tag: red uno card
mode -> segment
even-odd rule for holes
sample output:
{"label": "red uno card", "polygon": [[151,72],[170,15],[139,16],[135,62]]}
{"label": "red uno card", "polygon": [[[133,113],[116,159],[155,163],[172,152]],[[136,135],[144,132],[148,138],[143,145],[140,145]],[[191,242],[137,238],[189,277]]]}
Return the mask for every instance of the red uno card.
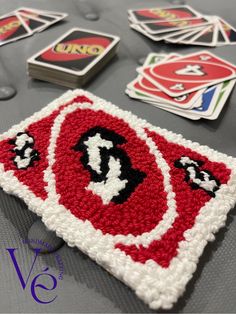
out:
{"label": "red uno card", "polygon": [[219,26],[228,45],[229,44],[236,44],[236,29],[231,25],[221,18],[219,18]]}
{"label": "red uno card", "polygon": [[154,99],[164,102],[166,102],[179,108],[187,109],[192,108],[194,104],[204,91],[205,90],[202,90],[184,95],[179,97],[174,98],[169,96],[163,92],[159,89],[157,87],[144,77],[145,78],[137,79],[130,84],[137,90],[142,93],[148,96],[150,96]]}
{"label": "red uno card", "polygon": [[22,7],[23,8],[20,8],[16,11],[20,14],[24,14],[33,17],[31,18],[36,18],[44,20],[50,22],[54,22],[56,20],[61,20],[57,17],[52,15],[50,15],[46,13],[41,13],[41,12],[30,8],[26,8]]}
{"label": "red uno card", "polygon": [[216,46],[217,42],[218,35],[219,31],[218,26],[215,24],[212,25],[198,33],[193,37],[188,39],[181,40],[180,42],[183,43],[198,45],[201,45],[213,47]]}
{"label": "red uno card", "polygon": [[197,53],[178,58],[172,61],[163,62],[159,64],[141,70],[141,74],[149,80],[156,86],[169,95],[173,97],[177,97],[203,88],[209,86],[228,80],[236,77],[235,67],[236,66],[206,51],[202,51]]}
{"label": "red uno card", "polygon": [[208,19],[204,18],[195,18],[191,19],[183,19],[172,21],[167,21],[151,22],[141,23],[140,25],[148,32],[152,34],[157,34],[168,31],[177,30],[182,30],[188,28],[193,28],[201,26],[207,25],[210,23]]}
{"label": "red uno card", "polygon": [[200,14],[191,7],[187,5],[182,5],[182,6],[160,7],[152,8],[138,9],[128,10],[128,13],[131,18],[135,23],[153,21],[173,20],[184,19],[190,19],[196,17],[201,17],[201,14]]}
{"label": "red uno card", "polygon": [[17,14],[12,14],[10,15],[1,17],[0,20],[0,46],[17,40],[24,37],[31,35],[31,31],[30,30],[24,22],[22,18]]}
{"label": "red uno card", "polygon": [[41,19],[36,18],[33,16],[25,14],[20,14],[20,15],[24,21],[24,23],[32,30],[30,31],[36,32],[36,31],[38,32],[45,29],[45,27],[47,27],[52,24],[51,23],[43,20]]}

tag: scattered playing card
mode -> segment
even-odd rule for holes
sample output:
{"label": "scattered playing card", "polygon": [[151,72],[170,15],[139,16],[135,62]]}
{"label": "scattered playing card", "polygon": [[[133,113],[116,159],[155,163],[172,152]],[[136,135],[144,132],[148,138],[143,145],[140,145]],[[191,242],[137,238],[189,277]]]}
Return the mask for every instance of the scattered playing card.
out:
{"label": "scattered playing card", "polygon": [[48,22],[44,20],[37,18],[31,15],[23,14],[24,13],[20,14],[21,18],[24,20],[25,24],[29,27],[32,32],[37,32],[41,31],[50,25],[50,22]]}
{"label": "scattered playing card", "polygon": [[197,90],[231,79],[236,78],[235,65],[229,63],[220,58],[219,58],[207,51],[202,51],[200,52],[171,60],[139,70],[139,72],[149,80],[157,87],[159,88],[170,96],[174,97],[178,97]]}
{"label": "scattered playing card", "polygon": [[130,19],[137,23],[141,22],[158,21],[168,20],[168,21],[172,20],[185,19],[189,18],[190,19],[196,17],[201,17],[201,14],[196,11],[191,7],[187,5],[184,5],[180,6],[176,6],[159,8],[151,8],[128,10],[128,12]]}
{"label": "scattered playing card", "polygon": [[40,20],[40,21],[45,23],[45,24],[40,31],[45,29],[54,24],[60,21],[68,16],[68,14],[59,12],[51,12],[33,9],[31,8],[22,7],[17,9],[18,14],[30,17],[31,19],[35,19]]}
{"label": "scattered playing card", "polygon": [[120,39],[116,36],[80,28],[73,28],[50,45],[32,57],[28,61],[28,71],[30,76],[37,79],[44,80],[65,86],[71,87],[75,87],[83,85],[103,67],[116,53]]}
{"label": "scattered playing card", "polygon": [[17,13],[6,16],[0,18],[0,46],[4,45],[22,38],[30,36],[32,33],[27,25],[24,21]]}
{"label": "scattered playing card", "polygon": [[[137,78],[130,82],[127,86],[126,92],[130,97],[152,105],[159,108],[186,118],[193,120],[198,120],[202,118],[213,120],[218,117],[228,98],[235,84],[235,72],[236,66],[206,51],[203,51],[198,53],[181,56],[177,54],[162,54],[152,53],[148,55],[142,67],[137,69],[138,74]],[[169,78],[168,76],[173,76],[173,69],[177,70],[179,75],[185,78],[187,83],[195,84],[197,87],[195,91],[189,92],[176,97],[169,95],[163,85],[158,85],[160,82],[163,83],[163,73],[159,77],[152,75],[151,69],[155,69],[168,66],[173,68],[165,69],[168,74],[167,79],[173,83],[173,77]],[[210,87],[205,81],[210,78],[213,80]],[[175,81],[176,86],[182,84],[178,76],[178,82]],[[231,73],[230,79],[227,79],[226,71],[229,75]],[[222,81],[218,80],[220,75],[222,75]],[[210,71],[206,74],[206,69]],[[197,64],[201,67],[196,67]],[[216,72],[215,66],[218,70]],[[204,70],[204,76],[202,72]],[[216,79],[216,73],[218,76]]]}
{"label": "scattered playing card", "polygon": [[217,26],[212,26],[212,25],[208,27],[203,29],[202,31],[196,33],[193,37],[189,38],[186,38],[186,37],[180,40],[181,43],[198,45],[214,47],[217,43],[218,35],[219,31]]}
{"label": "scattered playing card", "polygon": [[175,31],[181,29],[189,29],[201,26],[206,26],[210,24],[210,20],[206,18],[194,18],[192,19],[182,19],[174,21],[166,21],[152,22],[140,23],[140,26],[147,32],[153,34],[159,34],[168,31]]}
{"label": "scattered playing card", "polygon": [[168,43],[194,45],[198,45],[212,47],[220,46],[230,44],[236,44],[236,29],[231,25],[220,17],[203,15],[195,10],[191,7],[186,5],[181,6],[161,7],[128,10],[128,17],[131,28],[154,41],[159,41],[164,40]]}
{"label": "scattered playing card", "polygon": [[23,38],[27,37],[37,32],[41,31],[65,18],[68,15],[65,13],[56,12],[40,11],[35,9],[27,8],[23,7],[15,10],[16,11],[11,12],[0,17],[0,46],[17,40]]}
{"label": "scattered playing card", "polygon": [[228,44],[233,45],[231,44],[236,44],[236,29],[224,20],[221,18],[219,18],[219,26],[227,43]]}

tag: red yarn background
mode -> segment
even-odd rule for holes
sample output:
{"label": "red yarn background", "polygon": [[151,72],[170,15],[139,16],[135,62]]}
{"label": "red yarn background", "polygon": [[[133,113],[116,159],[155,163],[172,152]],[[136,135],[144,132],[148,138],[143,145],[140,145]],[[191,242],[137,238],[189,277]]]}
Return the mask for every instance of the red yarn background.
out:
{"label": "red yarn background", "polygon": [[[79,110],[67,115],[61,127],[61,131],[58,138],[55,152],[56,160],[53,169],[56,179],[56,190],[60,197],[60,202],[76,217],[82,220],[89,220],[95,229],[99,229],[105,234],[115,235],[119,234],[126,235],[131,234],[136,236],[145,232],[149,232],[158,225],[167,209],[166,194],[164,190],[162,173],[155,161],[154,155],[150,154],[149,149],[145,142],[137,137],[136,132],[123,120],[106,113],[101,110],[96,112],[90,109]],[[168,142],[164,137],[146,129],[146,133],[156,144],[170,168],[171,184],[176,196],[177,211],[178,216],[172,226],[159,241],[155,240],[147,247],[131,245],[117,244],[116,248],[123,251],[135,261],[143,263],[151,259],[163,267],[168,267],[172,259],[177,255],[179,242],[184,240],[184,232],[193,227],[196,217],[201,209],[211,198],[203,189],[193,190],[185,180],[185,170],[174,167],[174,162],[182,156],[187,156],[194,160],[200,160],[204,162],[201,170],[209,170],[223,184],[228,182],[231,171],[222,163],[212,162],[197,152],[179,145]],[[128,142],[118,146],[127,152],[133,168],[144,172],[147,176],[131,195],[127,201],[122,204],[111,203],[104,205],[101,198],[86,189],[90,181],[90,174],[80,162],[81,153],[73,149],[82,134],[96,126],[107,128],[125,137]],[[60,110],[72,102],[92,102],[85,97],[81,96],[62,106],[47,117],[33,123],[26,129],[34,138],[36,143],[34,148],[40,153],[40,160],[34,162],[34,166],[24,170],[18,170],[13,162],[14,153],[10,151],[14,146],[9,143],[9,139],[0,142],[0,162],[4,164],[5,171],[12,170],[20,182],[25,185],[37,196],[43,199],[47,197],[43,176],[43,172],[47,167],[47,151],[53,123]]]}
{"label": "red yarn background", "polygon": [[158,241],[154,241],[145,249],[141,244],[137,247],[134,245],[127,246],[121,243],[115,246],[131,256],[133,260],[144,263],[151,258],[163,267],[168,267],[173,257],[177,256],[178,243],[184,239],[183,233],[188,229],[192,228],[195,222],[196,217],[201,209],[211,198],[203,189],[193,190],[185,180],[185,170],[174,167],[174,162],[182,156],[187,156],[193,159],[204,161],[204,165],[200,168],[203,169],[210,170],[216,178],[220,180],[221,184],[227,183],[231,172],[222,161],[222,163],[211,162],[205,157],[196,152],[177,144],[170,143],[163,137],[153,132],[146,130],[147,134],[153,139],[171,169],[171,182],[173,190],[176,194],[176,198],[178,216],[170,230]]}
{"label": "red yarn background", "polygon": [[[163,176],[156,164],[154,155],[149,153],[149,149],[145,142],[137,137],[136,132],[128,126],[126,122],[101,111],[85,110],[77,109],[77,111],[67,115],[61,127],[61,131],[57,141],[55,155],[55,162],[53,169],[56,179],[56,188],[57,192],[60,196],[60,202],[78,218],[84,220],[89,220],[96,229],[100,229],[104,234],[108,233],[114,235],[121,234],[125,235],[130,234],[137,235],[152,230],[162,218],[167,209],[166,199],[166,195],[163,184]],[[82,135],[94,126],[98,126],[110,129],[125,137],[127,143],[118,146],[126,151],[132,163],[132,168],[137,169],[144,172],[147,176],[125,203],[121,204],[116,204],[111,201],[108,205],[104,205],[101,198],[85,188],[90,184],[90,175],[89,171],[85,169],[80,160],[82,153],[72,149],[76,144]]]}
{"label": "red yarn background", "polygon": [[36,196],[46,200],[47,194],[45,190],[45,183],[43,179],[44,174],[43,171],[47,168],[48,164],[47,159],[47,151],[49,143],[49,139],[51,134],[51,128],[53,124],[54,120],[61,110],[66,106],[74,102],[91,102],[86,96],[80,96],[73,99],[73,100],[62,106],[57,110],[53,111],[50,115],[36,122],[29,125],[27,129],[21,131],[27,131],[33,136],[35,140],[35,144],[34,148],[40,153],[40,160],[34,162],[34,166],[28,168],[24,170],[18,170],[14,164],[12,159],[15,155],[15,153],[10,151],[13,149],[14,145],[10,144],[9,143],[10,138],[0,142],[0,163],[3,163],[5,171],[12,170],[14,171],[14,174],[20,182],[27,186]]}

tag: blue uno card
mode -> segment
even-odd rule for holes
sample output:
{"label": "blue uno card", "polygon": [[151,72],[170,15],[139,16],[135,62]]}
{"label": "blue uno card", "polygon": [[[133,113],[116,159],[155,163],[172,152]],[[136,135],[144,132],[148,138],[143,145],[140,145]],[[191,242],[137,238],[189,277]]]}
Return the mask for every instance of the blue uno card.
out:
{"label": "blue uno card", "polygon": [[209,88],[203,93],[202,98],[202,102],[201,106],[197,108],[193,108],[192,111],[199,112],[206,112],[209,108],[211,104],[213,98],[217,90],[217,87],[219,86],[214,86]]}

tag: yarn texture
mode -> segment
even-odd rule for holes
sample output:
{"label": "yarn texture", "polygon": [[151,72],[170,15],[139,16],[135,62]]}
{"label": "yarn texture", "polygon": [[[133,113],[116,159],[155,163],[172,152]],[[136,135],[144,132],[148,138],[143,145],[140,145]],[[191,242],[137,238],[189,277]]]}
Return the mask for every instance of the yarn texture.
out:
{"label": "yarn texture", "polygon": [[44,108],[0,136],[0,186],[8,193],[13,194],[24,200],[30,209],[41,217],[47,227],[65,240],[69,246],[76,246],[103,267],[134,290],[137,295],[153,309],[170,309],[183,293],[196,268],[200,256],[208,241],[214,240],[214,234],[224,225],[229,210],[234,207],[236,200],[236,159],[194,142],[185,140],[182,136],[154,126],[129,112],[120,109],[114,105],[83,90],[75,90],[67,92]]}

